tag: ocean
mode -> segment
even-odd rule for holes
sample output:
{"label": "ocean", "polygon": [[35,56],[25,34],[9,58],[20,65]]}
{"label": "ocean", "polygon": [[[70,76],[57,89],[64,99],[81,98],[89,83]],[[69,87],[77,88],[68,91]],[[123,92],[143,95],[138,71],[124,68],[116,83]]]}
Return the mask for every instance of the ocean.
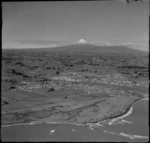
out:
{"label": "ocean", "polygon": [[99,141],[97,142],[105,141],[109,142],[107,141],[123,142],[121,141],[130,142],[148,142],[149,140],[149,115],[148,117],[149,110],[148,105],[149,107],[149,103],[147,98],[143,99],[145,100],[141,100],[134,104],[126,114],[121,116],[114,119],[109,119],[99,123],[82,125],[62,123],[34,124],[25,124],[9,126],[3,126],[1,129],[1,140],[4,141]]}

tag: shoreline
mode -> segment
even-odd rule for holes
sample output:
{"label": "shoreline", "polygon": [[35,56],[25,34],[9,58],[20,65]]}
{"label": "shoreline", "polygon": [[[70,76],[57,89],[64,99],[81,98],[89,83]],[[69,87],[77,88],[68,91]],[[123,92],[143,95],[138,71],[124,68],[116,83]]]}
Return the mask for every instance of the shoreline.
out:
{"label": "shoreline", "polygon": [[108,123],[109,125],[114,122],[120,119],[124,119],[122,118],[129,116],[131,113],[132,115],[133,110],[133,106],[140,101],[144,100],[143,99],[142,97],[142,99],[138,99],[127,108],[124,113],[117,115],[116,115],[112,117],[110,117],[106,119],[102,120],[102,122],[104,122],[108,120],[113,120]]}
{"label": "shoreline", "polygon": [[14,126],[29,125],[34,125],[49,124],[70,124],[82,126],[89,125],[98,126],[96,125],[101,126],[103,125],[100,125],[104,122],[109,121],[107,120],[112,120],[107,124],[112,125],[112,123],[120,119],[124,119],[122,118],[129,116],[131,113],[132,115],[133,107],[134,105],[139,102],[143,100],[150,100],[146,97],[143,98],[139,99],[138,99],[127,108],[125,112],[118,115],[112,116],[114,117],[109,117],[103,120],[92,123],[88,123],[84,124],[75,123],[59,122],[51,122],[39,123],[33,122],[35,121],[28,123],[15,124],[9,125],[3,125],[0,127],[7,127]]}
{"label": "shoreline", "polygon": [[[146,101],[150,100],[146,97],[144,97],[144,98],[136,100],[133,104],[129,107],[128,108],[125,113],[126,114],[122,114],[122,116],[119,116],[115,118],[111,118],[113,119],[107,124],[112,125],[115,121],[119,121],[117,120],[122,119],[130,115],[131,113],[132,115],[134,105],[143,100],[148,100]],[[108,120],[109,120],[109,119],[108,118]]]}

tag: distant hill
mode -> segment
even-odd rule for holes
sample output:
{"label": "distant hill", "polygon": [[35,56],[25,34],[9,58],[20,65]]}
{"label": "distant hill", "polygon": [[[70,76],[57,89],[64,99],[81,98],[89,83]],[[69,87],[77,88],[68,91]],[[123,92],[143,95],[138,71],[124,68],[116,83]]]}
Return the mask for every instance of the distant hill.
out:
{"label": "distant hill", "polygon": [[86,52],[103,52],[118,53],[128,53],[132,54],[130,53],[144,54],[148,54],[149,52],[138,50],[130,48],[126,46],[100,46],[92,44],[73,44],[64,46],[59,47],[49,48],[44,48],[45,50],[64,51],[69,51],[67,52],[71,51],[70,52],[76,51],[81,52],[79,51]]}
{"label": "distant hill", "polygon": [[[31,51],[29,50],[35,51],[33,50],[40,51],[54,51],[75,52],[75,51],[78,52],[102,52],[106,53],[104,52],[115,53],[126,53],[133,54],[131,53],[138,54],[144,54],[148,55],[149,53],[150,52],[138,50],[130,48],[126,46],[100,46],[92,44],[87,43],[81,44],[77,43],[75,44],[67,45],[59,47],[55,47],[38,48],[22,49],[22,50],[24,50]],[[17,50],[21,50],[21,49],[15,49]]]}
{"label": "distant hill", "polygon": [[108,50],[113,51],[111,50],[116,51],[123,51],[121,50],[125,51],[132,50],[136,51],[133,49],[129,48],[125,46],[99,46],[92,44],[71,44],[73,45],[69,45],[60,47],[56,47],[57,49],[62,50],[80,50],[93,51],[97,50],[95,51],[99,50],[98,51],[104,50],[105,51],[110,51]]}

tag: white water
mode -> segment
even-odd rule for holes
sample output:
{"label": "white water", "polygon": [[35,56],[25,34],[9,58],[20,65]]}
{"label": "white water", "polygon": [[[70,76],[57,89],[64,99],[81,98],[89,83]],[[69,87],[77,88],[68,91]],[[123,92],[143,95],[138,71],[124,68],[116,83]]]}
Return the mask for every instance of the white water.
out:
{"label": "white water", "polygon": [[[111,120],[110,122],[105,121],[92,124],[91,123],[85,124],[87,125],[72,123],[62,123],[50,122],[47,124],[42,124],[30,123],[11,125],[7,125],[3,126],[5,131],[6,132],[2,131],[2,136],[3,140],[5,138],[9,140],[9,138],[14,139],[14,136],[9,135],[7,134],[12,134],[12,132],[16,134],[18,132],[17,136],[18,140],[25,140],[26,138],[22,134],[26,133],[27,138],[31,138],[31,140],[36,140],[34,136],[36,136],[36,138],[40,138],[42,140],[54,140],[56,141],[60,139],[67,140],[67,139],[74,140],[76,141],[77,139],[87,141],[85,140],[94,141],[111,141],[109,140],[116,141],[127,141],[131,140],[136,141],[147,141],[149,138],[148,133],[145,132],[142,134],[144,127],[141,126],[143,121],[143,120],[139,121],[141,122],[140,124],[135,120],[134,119],[142,117],[140,116],[142,115],[137,115],[139,113],[147,110],[143,104],[147,104],[148,98],[147,100],[146,98],[139,101],[134,104],[133,105],[127,113],[122,116],[116,118]],[[133,126],[138,126],[138,124],[141,131],[140,132]],[[146,102],[146,103],[142,102],[141,104],[137,104],[143,100],[147,101]],[[148,117],[144,114],[147,114],[147,112],[143,113],[142,116]],[[148,122],[144,120],[144,124],[146,122]],[[48,138],[46,134],[50,136]],[[141,111],[138,112],[139,108]],[[139,106],[134,106],[136,105],[141,105]],[[28,125],[33,125],[31,126],[26,126]],[[84,138],[83,139],[84,136],[88,136]],[[148,120],[146,117],[145,119]],[[134,115],[135,117],[132,116]],[[136,112],[136,116],[135,115]]]}

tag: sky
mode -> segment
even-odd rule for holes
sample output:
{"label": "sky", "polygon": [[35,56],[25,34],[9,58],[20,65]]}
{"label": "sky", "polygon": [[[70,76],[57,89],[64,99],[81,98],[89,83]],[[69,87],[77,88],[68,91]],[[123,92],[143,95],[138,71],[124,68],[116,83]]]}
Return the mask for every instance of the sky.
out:
{"label": "sky", "polygon": [[48,47],[52,47],[59,46],[67,44],[75,43],[81,39],[85,39],[86,41],[101,45],[106,44],[124,44],[140,50],[148,50],[149,30],[148,24],[149,24],[148,18],[149,14],[149,6],[148,2],[133,2],[129,3],[129,4],[117,1],[63,1],[59,2],[53,1],[47,2],[2,2],[2,48],[25,48]]}

